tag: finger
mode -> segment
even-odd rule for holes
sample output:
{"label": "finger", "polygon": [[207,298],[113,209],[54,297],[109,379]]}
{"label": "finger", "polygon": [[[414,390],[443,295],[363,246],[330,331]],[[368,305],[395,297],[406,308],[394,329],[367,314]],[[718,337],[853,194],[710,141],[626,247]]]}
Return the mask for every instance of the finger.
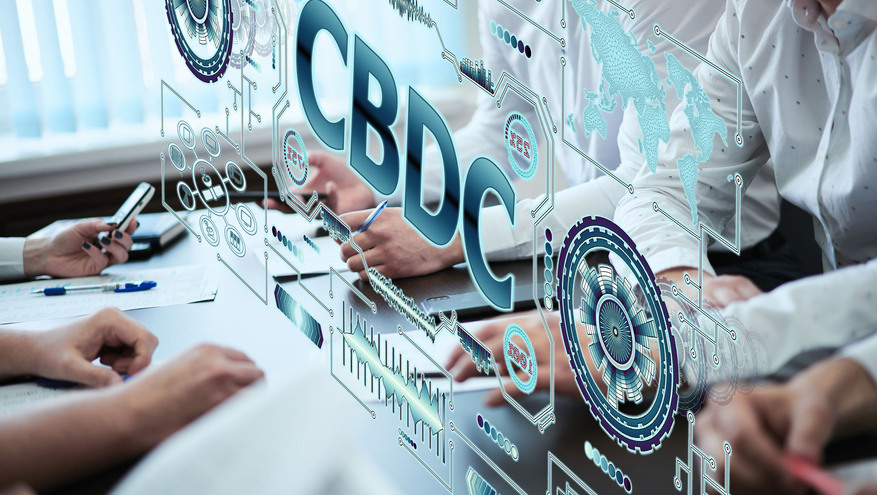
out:
{"label": "finger", "polygon": [[822,402],[805,398],[796,403],[791,413],[791,424],[785,447],[787,451],[803,457],[815,463],[821,462],[823,448],[828,442],[832,428],[825,426],[831,424],[831,413]]}
{"label": "finger", "polygon": [[128,252],[121,244],[113,242],[107,237],[100,240],[109,257],[109,264],[111,265],[124,263],[128,260],[129,254]]}
{"label": "finger", "polygon": [[139,227],[139,223],[137,219],[135,218],[130,221],[130,222],[126,230],[125,231],[128,235],[132,235],[137,229]]}
{"label": "finger", "polygon": [[453,368],[458,360],[464,357],[469,357],[469,355],[465,349],[461,345],[457,345],[450,354],[447,359],[445,364],[445,368],[449,369]]}
{"label": "finger", "polygon": [[362,255],[357,254],[357,255],[350,257],[347,261],[347,265],[351,272],[359,272],[364,271],[364,263]]}
{"label": "finger", "polygon": [[95,268],[94,272],[99,272],[108,266],[109,262],[109,257],[105,254],[96,246],[88,242],[82,242],[82,248],[92,260]]}
{"label": "finger", "polygon": [[225,347],[220,347],[219,349],[224,356],[230,360],[234,361],[241,362],[253,363],[252,359],[244,353],[236,349]]}
{"label": "finger", "polygon": [[264,372],[252,363],[248,362],[234,361],[228,365],[232,378],[233,384],[243,387],[249,385],[255,381],[264,378]]}
{"label": "finger", "polygon": [[341,221],[342,220],[351,228],[351,232],[359,228],[372,212],[368,210],[360,210],[362,211],[357,211],[345,213],[340,216]]}
{"label": "finger", "polygon": [[59,378],[87,385],[96,388],[109,386],[118,383],[122,381],[121,376],[113,370],[100,366],[93,365],[80,356],[77,356],[66,371],[68,376],[51,378]]}
{"label": "finger", "polygon": [[[364,282],[368,282],[369,280],[368,273],[369,272],[364,269],[358,272],[359,278]],[[384,273],[382,272],[386,269],[385,265],[378,265],[370,268],[375,268],[380,273]]]}
{"label": "finger", "polygon": [[128,233],[117,230],[112,232],[112,242],[117,243],[122,246],[125,251],[130,251],[133,245],[133,241],[131,237]]}
{"label": "finger", "polygon": [[121,355],[130,355],[131,361],[127,370],[129,374],[134,374],[145,368],[150,364],[153,353],[158,344],[158,338],[137,322],[119,312],[108,314],[104,334],[104,345],[111,347],[125,347]]}

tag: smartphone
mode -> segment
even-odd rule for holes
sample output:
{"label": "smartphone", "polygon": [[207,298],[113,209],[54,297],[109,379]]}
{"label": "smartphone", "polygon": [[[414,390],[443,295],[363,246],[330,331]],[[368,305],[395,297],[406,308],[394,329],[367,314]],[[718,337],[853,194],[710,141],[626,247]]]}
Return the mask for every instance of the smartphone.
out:
{"label": "smartphone", "polygon": [[[133,219],[142,211],[154,195],[155,188],[148,183],[142,182],[137,187],[134,192],[130,195],[109,221],[116,224],[116,230],[125,231],[128,227]],[[96,245],[101,247],[100,241],[108,236],[110,232],[101,232],[98,236]]]}

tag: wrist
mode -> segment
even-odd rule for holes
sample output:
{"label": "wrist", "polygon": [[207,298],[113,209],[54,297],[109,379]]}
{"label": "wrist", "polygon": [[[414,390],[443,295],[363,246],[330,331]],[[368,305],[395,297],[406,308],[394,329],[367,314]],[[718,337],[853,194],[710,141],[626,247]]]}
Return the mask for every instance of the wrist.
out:
{"label": "wrist", "polygon": [[29,332],[12,331],[3,333],[0,337],[0,372],[0,376],[10,377],[14,376],[35,375],[39,373],[40,346],[36,344],[37,339],[36,334]]}
{"label": "wrist", "polygon": [[51,239],[40,237],[28,237],[25,241],[23,252],[23,268],[25,276],[29,278],[36,276],[46,274],[45,266],[48,255]]}

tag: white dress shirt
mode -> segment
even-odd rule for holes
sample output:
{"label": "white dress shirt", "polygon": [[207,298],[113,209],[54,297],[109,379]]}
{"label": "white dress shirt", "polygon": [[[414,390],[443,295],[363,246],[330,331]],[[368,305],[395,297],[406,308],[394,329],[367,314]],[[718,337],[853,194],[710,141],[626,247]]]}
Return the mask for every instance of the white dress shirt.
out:
{"label": "white dress shirt", "polygon": [[[696,189],[700,219],[707,224],[721,229],[730,218],[734,207],[734,188],[726,177],[739,172],[747,186],[770,158],[774,165],[777,184],[782,197],[812,214],[826,269],[869,260],[877,256],[877,222],[873,217],[877,204],[877,119],[873,116],[877,103],[877,34],[877,4],[864,0],[845,0],[832,18],[826,21],[816,0],[797,0],[793,2],[754,2],[731,0],[710,42],[707,58],[743,78],[743,147],[729,146],[701,166]],[[675,163],[677,158],[693,151],[689,139],[672,139],[655,175],[642,171],[635,181],[636,194],[621,201],[615,219],[631,235],[655,272],[678,266],[697,266],[697,241],[651,208],[653,200],[677,219],[691,218]],[[712,109],[730,124],[736,120],[736,85],[703,64],[695,72],[712,101]],[[688,131],[678,110],[671,121],[674,137]]]}
{"label": "white dress shirt", "polygon": [[[877,61],[877,3],[867,0],[845,0],[828,20],[815,0],[796,0],[789,2],[754,2],[731,0],[710,42],[708,58],[743,77],[744,144],[715,155],[701,168],[696,189],[701,220],[720,227],[729,217],[734,205],[733,188],[728,186],[727,175],[739,172],[747,184],[770,157],[774,164],[778,188],[783,197],[809,212],[814,218],[815,231],[826,269],[845,268],[782,286],[771,293],[729,306],[726,311],[739,319],[750,332],[756,332],[765,340],[774,369],[798,352],[822,346],[842,346],[877,331],[877,314],[873,310],[877,294],[877,147]],[[658,174],[640,173],[635,183],[637,194],[621,202],[615,220],[629,232],[656,272],[676,266],[697,266],[697,242],[651,209],[653,200],[680,219],[689,215],[674,158],[691,150],[683,144],[671,146],[672,154],[660,162]],[[736,112],[735,87],[703,65],[695,73],[714,100],[713,109],[728,121]],[[866,345],[852,344],[843,353],[860,361],[877,379],[877,337],[871,337]]]}
{"label": "white dress shirt", "polygon": [[[555,210],[543,226],[552,229],[554,247],[558,248],[570,226],[587,214],[612,218],[618,201],[629,193],[626,189],[561,141],[559,126],[564,126],[565,138],[629,184],[645,163],[637,141],[641,134],[633,104],[623,113],[620,104],[614,113],[606,115],[607,131],[605,140],[596,131],[586,138],[581,114],[589,102],[584,91],[597,92],[601,80],[600,67],[592,56],[587,32],[569,1],[566,6],[567,29],[560,29],[560,3],[535,5],[525,14],[566,40],[566,50],[539,29],[496,2],[479,2],[479,22],[485,67],[491,69],[496,82],[504,70],[546,99],[558,131],[554,136],[557,171],[562,172],[569,188],[555,194]],[[686,3],[669,0],[635,0],[624,4],[636,11],[636,21],[622,14],[619,22],[636,36],[641,53],[650,54],[647,39],[657,48],[652,56],[662,82],[667,76],[664,52],[674,53],[683,63],[694,67],[695,60],[665,38],[654,36],[653,28],[656,23],[700,52],[705,51],[710,34],[723,11],[724,0],[708,0]],[[453,135],[460,166],[464,170],[475,157],[483,155],[493,158],[513,179],[516,175],[508,159],[502,134],[506,120],[511,111],[521,112],[538,134],[538,122],[534,108],[510,92],[497,110],[495,100],[479,90],[478,107],[471,121]],[[504,207],[489,207],[482,212],[481,229],[482,249],[490,261],[522,258],[533,254],[534,230],[529,212],[541,199],[524,199],[516,205],[516,226],[509,226]],[[779,201],[771,170],[767,167],[747,194],[743,216],[743,247],[748,248],[768,237],[776,227],[779,219]],[[441,193],[440,156],[434,145],[424,152],[424,203],[437,202]],[[532,47],[532,60],[522,56],[486,29],[491,20]],[[668,113],[680,102],[674,90],[668,87],[666,101]],[[536,245],[538,253],[544,251],[544,229],[540,229]],[[565,87],[561,88],[561,56],[566,60]],[[733,239],[734,225],[725,234]],[[574,119],[575,133],[568,119],[571,114]],[[565,108],[560,108],[563,95],[567,99]],[[606,11],[611,5],[598,2]],[[546,156],[543,145],[538,152]]]}
{"label": "white dress shirt", "polygon": [[0,238],[0,281],[20,279],[24,278],[23,259],[23,252],[26,238]]}

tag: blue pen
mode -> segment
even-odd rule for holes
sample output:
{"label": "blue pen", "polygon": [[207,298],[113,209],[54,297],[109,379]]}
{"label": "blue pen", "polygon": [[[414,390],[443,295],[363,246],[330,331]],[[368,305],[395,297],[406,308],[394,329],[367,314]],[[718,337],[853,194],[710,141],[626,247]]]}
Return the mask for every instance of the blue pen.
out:
{"label": "blue pen", "polygon": [[53,287],[42,289],[36,289],[32,290],[32,294],[42,294],[48,296],[66,295],[69,292],[93,290],[97,290],[103,292],[112,292],[121,293],[145,291],[156,287],[157,283],[153,281],[144,281],[137,283],[122,283],[100,284],[76,286],[57,287]]}
{"label": "blue pen", "polygon": [[386,200],[379,204],[367,218],[359,228],[350,235],[352,236],[365,232],[381,213],[386,208],[388,201]]}

